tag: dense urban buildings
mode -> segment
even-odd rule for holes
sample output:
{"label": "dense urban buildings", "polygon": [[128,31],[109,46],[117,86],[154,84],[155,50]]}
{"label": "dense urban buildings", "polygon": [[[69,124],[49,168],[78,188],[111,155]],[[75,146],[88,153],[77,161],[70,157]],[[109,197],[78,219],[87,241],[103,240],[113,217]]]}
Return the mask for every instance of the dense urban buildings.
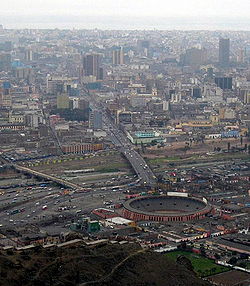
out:
{"label": "dense urban buildings", "polygon": [[[250,32],[217,31],[143,30],[55,29],[7,29],[3,27],[0,31],[0,250],[10,259],[19,259],[15,266],[24,261],[34,261],[31,252],[42,254],[49,252],[51,260],[46,261],[51,264],[55,253],[60,256],[60,248],[79,253],[85,257],[100,249],[132,248],[128,256],[115,256],[119,267],[119,257],[125,262],[138,254],[153,255],[152,251],[162,253],[161,258],[171,257],[190,267],[192,273],[206,280],[197,280],[200,285],[228,285],[228,277],[233,277],[243,285],[249,281],[249,241],[250,183],[249,179],[250,163]],[[96,279],[84,280],[73,261],[70,267],[76,269],[75,277],[84,282]],[[55,259],[59,270],[65,258]]]}

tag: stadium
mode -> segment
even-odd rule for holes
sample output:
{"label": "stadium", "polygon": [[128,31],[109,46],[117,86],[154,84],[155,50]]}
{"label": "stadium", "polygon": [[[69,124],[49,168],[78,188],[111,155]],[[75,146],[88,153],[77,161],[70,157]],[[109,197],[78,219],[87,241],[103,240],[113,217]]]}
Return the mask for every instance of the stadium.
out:
{"label": "stadium", "polygon": [[128,200],[124,203],[123,207],[123,216],[128,219],[136,221],[147,221],[170,222],[183,222],[192,220],[196,220],[204,218],[211,210],[211,206],[207,202],[206,198],[199,198],[193,197],[186,193],[168,192],[167,195],[149,196],[143,196]]}

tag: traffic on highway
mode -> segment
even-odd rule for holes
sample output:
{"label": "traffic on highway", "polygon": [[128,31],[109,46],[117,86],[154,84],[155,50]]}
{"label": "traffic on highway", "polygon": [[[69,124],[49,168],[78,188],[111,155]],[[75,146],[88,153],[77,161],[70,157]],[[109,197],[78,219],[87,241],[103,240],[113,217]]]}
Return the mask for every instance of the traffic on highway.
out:
{"label": "traffic on highway", "polygon": [[113,143],[127,159],[130,163],[135,172],[140,180],[141,184],[147,185],[151,186],[155,184],[156,178],[156,177],[150,168],[140,154],[135,150],[133,145],[122,131],[118,129],[118,127],[109,119],[107,115],[103,115],[103,120],[109,135]]}

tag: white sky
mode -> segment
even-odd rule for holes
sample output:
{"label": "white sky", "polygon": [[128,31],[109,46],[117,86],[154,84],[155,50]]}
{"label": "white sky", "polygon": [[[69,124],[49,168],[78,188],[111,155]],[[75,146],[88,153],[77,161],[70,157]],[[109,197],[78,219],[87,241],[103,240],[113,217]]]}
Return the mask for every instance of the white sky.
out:
{"label": "white sky", "polygon": [[75,16],[86,15],[95,17],[98,16],[133,16],[172,17],[184,16],[187,17],[197,16],[202,17],[250,17],[250,0],[0,0],[0,16],[13,16],[17,15],[28,16],[41,16],[43,15],[52,16],[77,15]]}

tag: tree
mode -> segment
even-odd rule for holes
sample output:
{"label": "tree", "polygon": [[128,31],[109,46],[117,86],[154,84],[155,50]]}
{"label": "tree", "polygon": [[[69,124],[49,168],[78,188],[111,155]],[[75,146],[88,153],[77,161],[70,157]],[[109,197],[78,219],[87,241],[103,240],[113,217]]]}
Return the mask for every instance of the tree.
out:
{"label": "tree", "polygon": [[215,253],[214,257],[218,260],[221,258],[219,254],[217,253]]}
{"label": "tree", "polygon": [[247,266],[247,263],[243,261],[239,263],[238,266],[244,268],[248,267]]}
{"label": "tree", "polygon": [[14,253],[12,249],[8,249],[6,252],[7,255],[13,255]]}
{"label": "tree", "polygon": [[152,140],[151,145],[153,146],[157,144],[157,140]]}
{"label": "tree", "polygon": [[229,264],[235,265],[237,263],[238,259],[234,256],[233,257],[232,256],[228,262],[229,262]]}
{"label": "tree", "polygon": [[198,272],[198,276],[201,277],[203,276],[203,274],[202,270],[198,269],[197,272]]}
{"label": "tree", "polygon": [[141,147],[142,153],[145,153],[145,147],[142,141],[141,142]]}
{"label": "tree", "polygon": [[249,255],[245,253],[241,253],[240,256],[241,259],[248,259],[249,257]]}
{"label": "tree", "polygon": [[214,274],[216,271],[216,267],[213,267],[212,269],[211,267],[210,274]]}
{"label": "tree", "polygon": [[201,245],[200,247],[200,251],[202,256],[206,256],[206,251],[204,245]]}
{"label": "tree", "polygon": [[182,250],[186,250],[187,249],[187,245],[186,242],[181,242],[180,246],[179,244],[178,247],[178,248]]}
{"label": "tree", "polygon": [[189,270],[193,272],[194,270],[194,268],[191,262],[187,257],[183,255],[179,255],[177,258],[176,263],[182,265]]}

